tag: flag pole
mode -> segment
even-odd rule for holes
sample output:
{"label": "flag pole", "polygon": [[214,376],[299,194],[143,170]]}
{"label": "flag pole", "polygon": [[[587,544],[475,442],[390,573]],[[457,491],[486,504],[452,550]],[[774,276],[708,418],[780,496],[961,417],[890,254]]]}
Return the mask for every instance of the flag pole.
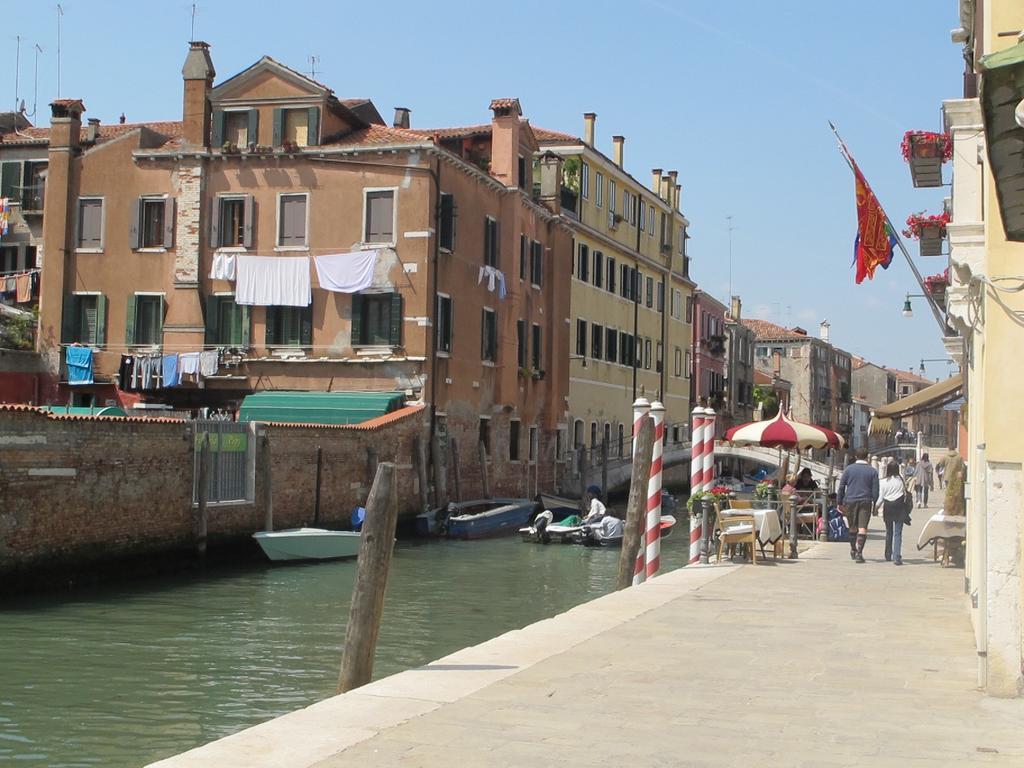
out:
{"label": "flag pole", "polygon": [[[927,301],[932,313],[943,332],[943,336],[947,335],[948,325],[941,311],[925,286],[924,279],[899,236],[899,232],[893,224],[884,208],[879,204],[884,215],[886,223],[893,235],[900,250],[904,256]],[[841,153],[851,170],[854,171],[854,162],[834,123],[827,121],[837,141]]]}

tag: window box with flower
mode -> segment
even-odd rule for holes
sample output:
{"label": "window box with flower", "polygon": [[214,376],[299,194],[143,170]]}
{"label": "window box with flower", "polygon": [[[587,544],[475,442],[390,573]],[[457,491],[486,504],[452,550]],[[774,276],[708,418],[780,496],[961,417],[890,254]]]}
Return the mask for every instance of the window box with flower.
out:
{"label": "window box with flower", "polygon": [[942,255],[942,247],[946,237],[946,226],[950,220],[950,216],[946,211],[938,215],[928,216],[922,212],[909,215],[906,221],[908,227],[902,231],[905,236],[919,240],[920,256],[935,256]]}
{"label": "window box with flower", "polygon": [[949,134],[924,131],[906,131],[901,146],[903,157],[910,167],[913,184],[917,188],[942,187],[942,164],[952,157],[952,142]]}

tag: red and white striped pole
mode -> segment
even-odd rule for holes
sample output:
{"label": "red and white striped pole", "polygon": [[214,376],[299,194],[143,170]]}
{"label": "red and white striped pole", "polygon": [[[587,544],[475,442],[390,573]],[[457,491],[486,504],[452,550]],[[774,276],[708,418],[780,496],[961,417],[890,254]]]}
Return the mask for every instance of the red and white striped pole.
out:
{"label": "red and white striped pole", "polygon": [[[639,432],[644,421],[648,416],[651,410],[651,404],[646,398],[640,397],[633,404],[633,441],[631,449],[631,456],[635,451]],[[646,570],[646,555],[644,541],[641,541],[635,563],[633,581],[634,585],[641,583],[645,580]]]}
{"label": "red and white striped pole", "polygon": [[712,489],[714,474],[716,412],[711,408],[705,408],[705,431],[703,449],[703,460],[702,464],[703,474],[703,490],[708,491]]}
{"label": "red and white striped pole", "polygon": [[[704,426],[705,420],[703,407],[697,406],[692,410],[691,451],[691,496],[703,490],[703,452]],[[696,514],[697,509],[692,509],[690,515],[690,550],[688,563],[693,564],[698,562],[700,558],[700,544],[701,526],[700,521]]]}
{"label": "red and white striped pole", "polygon": [[662,403],[656,401],[651,404],[650,414],[655,430],[648,490],[645,543],[646,555],[646,578],[650,579],[657,575],[660,568],[660,544],[661,500],[663,476],[663,461],[664,429],[666,409]]}

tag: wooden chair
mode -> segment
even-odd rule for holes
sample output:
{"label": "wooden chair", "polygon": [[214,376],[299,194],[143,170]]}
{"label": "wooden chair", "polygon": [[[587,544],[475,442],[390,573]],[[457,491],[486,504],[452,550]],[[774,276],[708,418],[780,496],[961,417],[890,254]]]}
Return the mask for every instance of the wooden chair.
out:
{"label": "wooden chair", "polygon": [[797,508],[797,521],[798,535],[801,528],[805,526],[809,529],[809,539],[816,539],[816,528],[818,516],[818,506],[817,501],[813,493],[803,492],[798,492],[800,499]]}
{"label": "wooden chair", "polygon": [[733,546],[737,544],[744,544],[748,545],[752,564],[756,564],[756,551],[757,543],[755,519],[753,515],[733,515],[723,516],[719,515],[718,523],[719,533],[717,551],[717,562],[721,561],[723,547],[727,545]]}

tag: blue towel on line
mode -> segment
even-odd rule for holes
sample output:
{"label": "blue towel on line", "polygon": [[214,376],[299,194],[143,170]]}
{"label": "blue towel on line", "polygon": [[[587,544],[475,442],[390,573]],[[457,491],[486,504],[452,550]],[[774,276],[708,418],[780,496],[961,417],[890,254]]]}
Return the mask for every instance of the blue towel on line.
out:
{"label": "blue towel on line", "polygon": [[93,350],[89,347],[76,347],[68,346],[66,350],[66,362],[68,373],[68,384],[73,385],[80,385],[93,384]]}
{"label": "blue towel on line", "polygon": [[177,386],[180,380],[180,375],[178,367],[178,354],[168,354],[163,356],[163,385],[165,388]]}

